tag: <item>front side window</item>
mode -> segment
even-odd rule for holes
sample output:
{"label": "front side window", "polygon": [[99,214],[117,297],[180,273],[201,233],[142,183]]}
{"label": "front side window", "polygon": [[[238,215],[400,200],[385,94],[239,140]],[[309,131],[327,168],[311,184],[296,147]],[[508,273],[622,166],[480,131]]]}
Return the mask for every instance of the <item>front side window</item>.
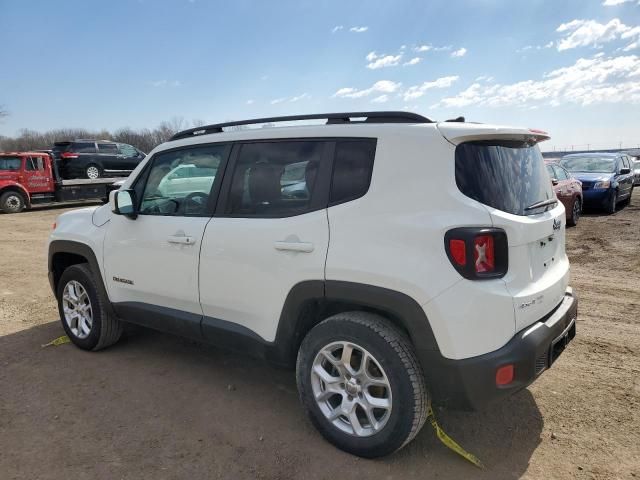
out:
{"label": "front side window", "polygon": [[20,157],[0,157],[0,171],[15,171],[20,170],[22,161]]}
{"label": "front side window", "polygon": [[604,173],[611,173],[615,172],[616,166],[616,162],[614,158],[590,156],[584,157],[565,157],[561,162],[561,166],[568,170],[569,172]]}
{"label": "front side window", "polygon": [[237,216],[280,217],[296,215],[310,211],[312,198],[316,187],[316,181],[325,143],[320,141],[284,141],[280,142],[259,142],[241,145],[232,178],[226,214]]}
{"label": "front side window", "polygon": [[518,215],[540,214],[543,207],[532,208],[534,204],[555,198],[542,156],[537,145],[532,146],[523,142],[511,141],[483,141],[463,143],[457,146],[455,156],[455,175],[458,188],[465,195],[479,202],[502,211]]}
{"label": "front side window", "polygon": [[112,144],[98,143],[98,149],[99,153],[112,154],[116,154],[118,153],[118,149],[116,145],[117,144]]}
{"label": "front side window", "polygon": [[225,145],[212,145],[203,147],[175,150],[155,155],[151,167],[147,176],[140,204],[139,213],[145,215],[159,215],[200,216],[206,214],[208,201],[217,172],[226,150]]}
{"label": "front side window", "polygon": [[120,151],[125,157],[130,158],[136,157],[138,156],[138,152],[133,146],[126,144],[119,144],[119,147]]}
{"label": "front side window", "polygon": [[555,165],[557,166],[554,166],[557,176],[556,178],[560,181],[567,180],[569,178],[566,171],[562,167]]}

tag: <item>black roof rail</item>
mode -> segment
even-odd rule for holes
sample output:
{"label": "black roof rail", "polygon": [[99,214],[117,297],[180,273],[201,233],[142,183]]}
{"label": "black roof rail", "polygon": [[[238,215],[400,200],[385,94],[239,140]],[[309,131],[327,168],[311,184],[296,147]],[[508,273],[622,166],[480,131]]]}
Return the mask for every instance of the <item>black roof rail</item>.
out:
{"label": "black roof rail", "polygon": [[[228,122],[197,127],[178,132],[171,137],[170,141],[201,135],[215,133],[221,133],[224,127],[294,121],[309,120],[326,119],[328,124],[355,123],[435,123],[431,119],[414,113],[401,111],[377,111],[373,112],[349,112],[285,116],[261,118]],[[352,122],[350,118],[364,118],[365,120]]]}

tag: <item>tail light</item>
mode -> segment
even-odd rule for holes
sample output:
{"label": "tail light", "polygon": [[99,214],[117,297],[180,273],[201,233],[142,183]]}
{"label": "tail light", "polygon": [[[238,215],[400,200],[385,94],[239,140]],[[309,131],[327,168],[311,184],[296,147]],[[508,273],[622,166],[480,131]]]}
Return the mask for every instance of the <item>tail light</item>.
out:
{"label": "tail light", "polygon": [[500,278],[506,274],[508,267],[508,249],[506,233],[502,229],[494,228],[485,228],[466,227],[449,230],[445,235],[445,249],[449,259],[456,270],[465,278],[475,280],[481,279]]}
{"label": "tail light", "polygon": [[75,153],[71,152],[65,152],[60,155],[62,159],[75,159],[79,157],[79,155]]}

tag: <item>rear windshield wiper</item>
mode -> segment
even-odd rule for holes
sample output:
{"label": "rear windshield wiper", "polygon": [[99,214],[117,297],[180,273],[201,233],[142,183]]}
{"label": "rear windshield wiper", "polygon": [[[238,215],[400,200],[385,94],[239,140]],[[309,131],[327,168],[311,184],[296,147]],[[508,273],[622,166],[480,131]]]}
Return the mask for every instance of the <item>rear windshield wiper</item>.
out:
{"label": "rear windshield wiper", "polygon": [[557,199],[553,198],[545,200],[543,200],[535,203],[529,206],[524,208],[525,211],[532,210],[537,208],[544,207],[557,204]]}

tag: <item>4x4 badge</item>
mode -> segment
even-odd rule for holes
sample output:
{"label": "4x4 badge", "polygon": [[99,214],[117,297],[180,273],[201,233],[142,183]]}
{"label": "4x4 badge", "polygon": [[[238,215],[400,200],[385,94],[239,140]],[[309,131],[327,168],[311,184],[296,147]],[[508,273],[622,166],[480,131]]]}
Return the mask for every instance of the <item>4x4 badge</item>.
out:
{"label": "4x4 badge", "polygon": [[553,224],[553,230],[555,231],[560,229],[562,224],[561,220],[557,219],[554,219]]}

